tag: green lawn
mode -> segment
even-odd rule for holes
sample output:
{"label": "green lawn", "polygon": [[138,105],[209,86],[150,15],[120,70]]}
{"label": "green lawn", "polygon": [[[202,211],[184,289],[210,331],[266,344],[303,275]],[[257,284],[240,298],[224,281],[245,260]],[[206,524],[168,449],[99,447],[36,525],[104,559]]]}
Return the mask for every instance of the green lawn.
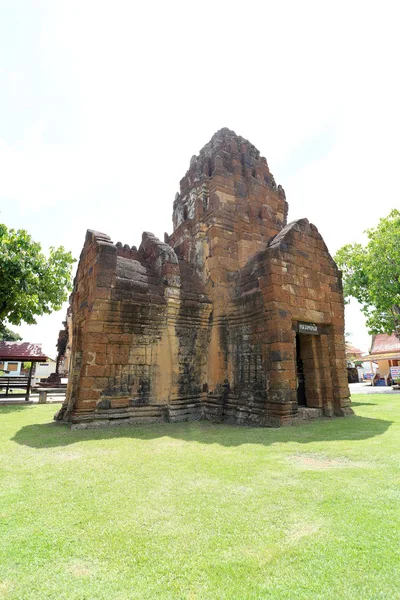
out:
{"label": "green lawn", "polygon": [[280,429],[260,429],[201,423],[168,424],[81,431],[72,431],[51,421],[57,405],[0,407],[0,597],[14,600],[37,599],[99,600],[142,599],[348,599],[400,599],[400,395],[353,396],[357,416]]}

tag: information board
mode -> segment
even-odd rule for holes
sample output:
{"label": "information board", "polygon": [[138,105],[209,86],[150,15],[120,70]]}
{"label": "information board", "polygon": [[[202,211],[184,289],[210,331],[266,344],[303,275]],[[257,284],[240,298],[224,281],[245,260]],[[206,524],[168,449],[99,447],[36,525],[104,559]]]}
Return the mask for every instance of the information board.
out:
{"label": "information board", "polygon": [[400,377],[400,366],[392,366],[391,368],[390,366],[390,371],[392,378],[396,378]]}

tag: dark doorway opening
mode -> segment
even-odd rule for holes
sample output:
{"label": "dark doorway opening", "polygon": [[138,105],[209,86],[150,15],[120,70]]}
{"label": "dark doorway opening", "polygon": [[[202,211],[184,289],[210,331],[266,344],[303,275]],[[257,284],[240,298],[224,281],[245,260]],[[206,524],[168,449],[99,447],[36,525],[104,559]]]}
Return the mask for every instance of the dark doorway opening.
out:
{"label": "dark doorway opening", "polygon": [[297,389],[297,402],[299,406],[307,406],[306,395],[305,379],[304,370],[304,366],[303,361],[301,357],[301,336],[298,334],[296,334],[296,367]]}

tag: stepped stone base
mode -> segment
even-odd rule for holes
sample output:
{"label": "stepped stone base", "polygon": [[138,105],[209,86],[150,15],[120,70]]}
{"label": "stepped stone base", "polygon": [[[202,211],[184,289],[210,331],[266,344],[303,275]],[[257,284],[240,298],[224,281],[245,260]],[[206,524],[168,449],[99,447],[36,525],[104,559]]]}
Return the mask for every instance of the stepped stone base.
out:
{"label": "stepped stone base", "polygon": [[[177,409],[177,406],[155,405],[114,410],[101,410],[85,413],[74,413],[67,421],[73,429],[79,429],[98,428],[112,426],[122,426],[155,423],[172,423],[205,420],[216,423],[226,423],[236,425],[264,427],[272,427],[289,426],[332,415],[325,415],[322,408],[310,408],[301,406],[289,416],[285,415],[278,416],[278,412],[271,414],[265,409],[240,405],[217,406],[215,403],[199,400],[195,402],[183,404]],[[352,409],[346,414],[353,414]]]}
{"label": "stepped stone base", "polygon": [[306,420],[310,420],[323,417],[324,416],[323,411],[323,409],[319,408],[311,408],[300,406],[299,405],[298,412],[298,420],[301,421]]}

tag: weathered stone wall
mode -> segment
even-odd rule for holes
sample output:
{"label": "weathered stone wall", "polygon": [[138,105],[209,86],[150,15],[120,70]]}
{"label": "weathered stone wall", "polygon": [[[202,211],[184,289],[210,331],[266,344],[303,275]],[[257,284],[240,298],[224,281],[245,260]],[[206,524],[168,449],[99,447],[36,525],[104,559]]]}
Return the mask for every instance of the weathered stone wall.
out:
{"label": "weathered stone wall", "polygon": [[[208,338],[208,320],[210,305],[200,288],[201,284],[189,265],[185,267],[186,284],[182,287],[180,268],[175,251],[146,232],[139,250],[118,244],[114,245],[107,236],[94,232],[88,232],[78,269],[72,297],[73,329],[72,361],[66,401],[58,418],[81,423],[94,421],[103,424],[111,420],[163,420],[169,418],[170,407],[176,419],[192,413],[200,418],[200,407],[206,373],[204,349]],[[182,406],[183,395],[186,403],[189,398],[193,407]]]}
{"label": "weathered stone wall", "polygon": [[72,357],[67,398],[57,418],[80,425],[161,420],[207,419],[263,425],[279,425],[292,422],[298,415],[296,364],[296,335],[299,321],[318,324],[319,336],[301,334],[301,358],[305,372],[307,405],[327,416],[351,413],[349,406],[344,341],[343,299],[340,274],[316,228],[305,219],[287,225],[287,204],[283,189],[276,185],[265,160],[251,144],[228,130],[220,130],[193,160],[175,199],[173,211],[174,233],[163,242],[145,232],[139,249],[114,243],[104,234],[88,232],[78,269],[72,300]]}
{"label": "weathered stone wall", "polygon": [[317,336],[302,335],[302,355],[306,378],[307,407],[320,408],[326,416],[349,414],[349,393],[347,385],[344,334],[344,308],[340,274],[315,226],[311,225],[306,218],[288,225],[271,241],[266,249],[255,255],[235,277],[238,283],[237,289],[242,297],[246,295],[255,296],[262,295],[264,310],[263,318],[255,325],[254,341],[262,344],[264,365],[266,372],[266,400],[265,407],[268,422],[289,422],[297,415],[296,380],[296,331],[298,322],[309,322],[320,324],[321,334]]}

